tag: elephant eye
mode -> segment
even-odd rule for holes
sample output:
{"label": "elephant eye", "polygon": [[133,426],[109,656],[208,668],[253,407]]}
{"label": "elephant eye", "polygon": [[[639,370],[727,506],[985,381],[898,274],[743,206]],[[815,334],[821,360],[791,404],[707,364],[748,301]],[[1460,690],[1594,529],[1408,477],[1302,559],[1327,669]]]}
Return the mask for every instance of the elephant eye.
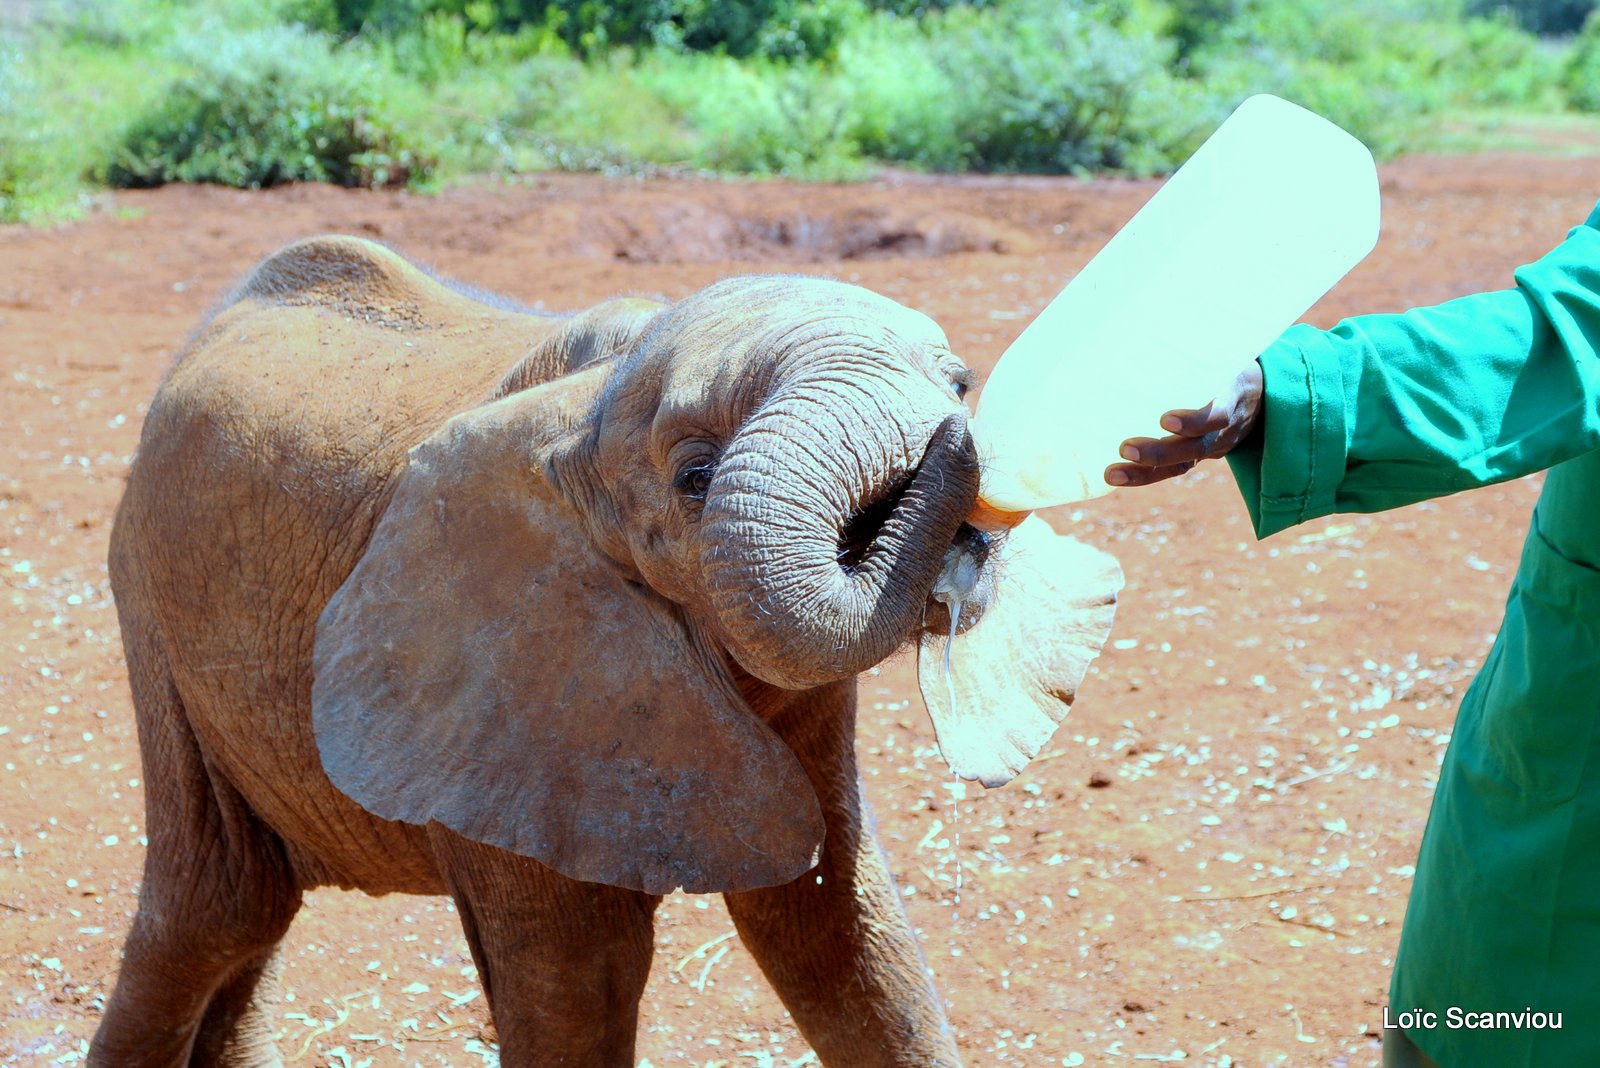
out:
{"label": "elephant eye", "polygon": [[694,500],[704,501],[715,472],[715,464],[703,461],[691,463],[680,469],[674,479],[674,487],[681,495]]}
{"label": "elephant eye", "polygon": [[963,380],[956,380],[951,383],[951,387],[956,396],[960,399],[964,399],[969,390],[969,384]]}

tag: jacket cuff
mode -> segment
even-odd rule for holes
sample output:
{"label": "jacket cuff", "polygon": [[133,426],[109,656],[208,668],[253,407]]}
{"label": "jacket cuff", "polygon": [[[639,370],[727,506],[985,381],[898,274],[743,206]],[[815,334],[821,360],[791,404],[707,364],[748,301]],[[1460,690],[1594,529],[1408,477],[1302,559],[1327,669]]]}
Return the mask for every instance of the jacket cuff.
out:
{"label": "jacket cuff", "polygon": [[1265,382],[1259,431],[1227,456],[1259,539],[1289,527],[1335,511],[1337,491],[1344,475],[1348,439],[1344,377],[1334,338],[1305,323],[1288,330],[1259,357]]}

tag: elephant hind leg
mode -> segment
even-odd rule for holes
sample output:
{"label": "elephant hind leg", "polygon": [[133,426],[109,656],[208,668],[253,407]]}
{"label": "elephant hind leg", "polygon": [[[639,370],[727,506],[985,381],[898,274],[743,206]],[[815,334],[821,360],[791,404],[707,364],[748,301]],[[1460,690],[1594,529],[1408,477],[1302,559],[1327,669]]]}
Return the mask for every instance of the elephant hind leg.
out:
{"label": "elephant hind leg", "polygon": [[191,1065],[274,1065],[280,1062],[263,1030],[260,984],[276,949],[302,898],[281,842],[252,812],[239,794],[208,766],[158,651],[125,630],[125,643],[138,718],[146,797],[147,852],[137,911],[126,943],[118,979],[88,1056],[90,1065],[148,1068]]}
{"label": "elephant hind leg", "polygon": [[[117,984],[90,1049],[89,1065],[110,1068],[177,1068],[181,1066],[215,1066],[230,1068],[279,1068],[282,1063],[272,1039],[274,1029],[266,1007],[275,986],[276,937],[257,934],[264,949],[229,965],[199,926],[182,939],[153,934],[149,923],[141,924],[143,904],[127,943]],[[239,946],[248,935],[238,930],[228,940]]]}

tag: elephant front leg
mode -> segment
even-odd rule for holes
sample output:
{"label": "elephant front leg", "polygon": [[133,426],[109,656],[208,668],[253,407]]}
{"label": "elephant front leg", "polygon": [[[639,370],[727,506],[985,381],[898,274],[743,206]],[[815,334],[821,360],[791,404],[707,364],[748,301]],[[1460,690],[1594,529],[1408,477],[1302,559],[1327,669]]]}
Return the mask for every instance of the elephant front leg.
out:
{"label": "elephant front leg", "polygon": [[773,724],[802,758],[823,806],[827,832],[819,866],[788,885],[725,896],[739,934],[824,1065],[846,1068],[954,1068],[960,1064],[950,1025],[878,843],[865,823],[853,752],[853,685],[848,707],[796,708]]}
{"label": "elephant front leg", "polygon": [[190,1064],[224,1066],[228,1068],[281,1068],[283,1063],[274,1042],[276,1029],[271,1006],[277,1001],[281,961],[281,948],[246,963],[215,992],[195,1037]]}
{"label": "elephant front leg", "polygon": [[466,840],[434,823],[429,836],[450,886],[499,1038],[501,1064],[506,1067],[570,1065],[588,1068],[633,1068],[639,1004],[645,987],[653,951],[653,915],[660,898],[632,891],[568,879],[537,862]]}

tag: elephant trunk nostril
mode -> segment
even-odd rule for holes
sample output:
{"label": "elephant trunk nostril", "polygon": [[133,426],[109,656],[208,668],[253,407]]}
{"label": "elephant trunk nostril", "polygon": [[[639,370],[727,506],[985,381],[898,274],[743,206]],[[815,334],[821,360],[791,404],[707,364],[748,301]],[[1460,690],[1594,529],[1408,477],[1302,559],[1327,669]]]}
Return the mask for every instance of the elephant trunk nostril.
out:
{"label": "elephant trunk nostril", "polygon": [[849,516],[839,532],[836,558],[846,573],[853,573],[872,550],[884,528],[902,502],[914,476],[913,471],[888,487],[885,491]]}
{"label": "elephant trunk nostril", "polygon": [[888,657],[915,629],[944,554],[976,496],[977,470],[961,449],[965,423],[947,418],[928,436],[921,456],[909,454],[917,429],[892,426],[871,434],[826,435],[815,426],[822,401],[808,394],[766,407],[727,447],[705,505],[703,561],[710,604],[730,654],[751,674],[785,689],[803,689],[858,673]]}

